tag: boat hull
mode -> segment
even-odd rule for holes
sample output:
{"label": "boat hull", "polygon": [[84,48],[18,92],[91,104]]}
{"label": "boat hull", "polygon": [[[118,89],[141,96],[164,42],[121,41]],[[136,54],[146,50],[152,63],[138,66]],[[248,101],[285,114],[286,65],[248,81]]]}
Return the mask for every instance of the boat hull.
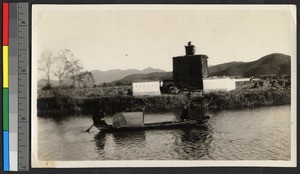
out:
{"label": "boat hull", "polygon": [[145,126],[139,127],[126,127],[116,128],[110,125],[107,126],[95,125],[100,131],[107,132],[115,132],[134,131],[144,130],[161,129],[166,129],[183,128],[201,124],[204,121],[191,120],[187,120],[189,121],[184,121],[176,122],[172,121],[168,122],[150,123],[143,125]]}

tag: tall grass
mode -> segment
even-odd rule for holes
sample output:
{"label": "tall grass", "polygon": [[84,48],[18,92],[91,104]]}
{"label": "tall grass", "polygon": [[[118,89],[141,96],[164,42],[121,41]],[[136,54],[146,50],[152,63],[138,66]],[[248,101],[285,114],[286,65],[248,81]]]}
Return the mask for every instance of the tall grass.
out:
{"label": "tall grass", "polygon": [[[128,91],[132,91],[132,87],[130,86],[115,86],[113,87],[105,87],[85,88],[79,88],[63,89],[59,90],[59,93],[64,96],[77,97],[96,97],[109,96],[124,95],[128,95]],[[38,90],[38,97],[40,98],[44,98],[55,97],[57,92],[57,90]]]}
{"label": "tall grass", "polygon": [[103,110],[107,114],[112,114],[120,112],[129,111],[146,111],[153,112],[164,111],[168,111],[172,109],[181,107],[188,102],[188,98],[184,95],[173,95],[151,96],[136,97],[132,96],[118,96],[91,97],[80,98],[76,97],[62,97],[59,105],[54,97],[46,98],[38,98],[38,110],[39,115],[47,115],[47,113],[55,114],[61,110],[62,112],[71,114],[78,113],[85,114],[89,114],[93,113],[95,109],[99,109]]}
{"label": "tall grass", "polygon": [[188,103],[202,103],[201,106],[206,105],[210,109],[224,110],[225,109],[238,109],[268,106],[273,106],[289,104],[291,103],[291,91],[288,89],[248,89],[229,91],[230,92],[222,91],[217,91],[206,93],[204,93],[202,97],[191,98],[183,94],[154,96],[141,96],[141,97],[125,95],[96,96],[88,97],[79,97],[75,95],[61,95],[58,97],[44,97],[38,98],[38,115],[60,114],[69,115],[78,113],[81,114],[91,114],[96,109],[102,109],[107,114],[113,114],[118,112],[131,111],[144,111],[153,112],[170,111],[175,108],[182,108],[182,106]]}
{"label": "tall grass", "polygon": [[287,89],[254,89],[256,90],[250,89],[252,90],[249,89],[245,90],[238,90],[226,92],[225,91],[221,91],[205,93],[204,94],[205,101],[208,102],[208,107],[211,109],[237,109],[257,107],[268,106],[273,106],[289,104],[291,103],[291,91]]}

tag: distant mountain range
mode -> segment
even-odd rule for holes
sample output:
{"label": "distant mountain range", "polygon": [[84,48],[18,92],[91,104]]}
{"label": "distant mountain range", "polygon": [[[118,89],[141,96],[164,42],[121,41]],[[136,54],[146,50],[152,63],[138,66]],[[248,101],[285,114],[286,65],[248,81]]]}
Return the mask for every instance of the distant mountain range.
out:
{"label": "distant mountain range", "polygon": [[[208,66],[209,76],[235,76],[250,77],[254,76],[255,77],[259,77],[263,75],[273,74],[278,76],[285,75],[291,76],[291,57],[287,55],[278,53],[274,53],[265,56],[255,61],[249,62],[230,62],[212,66]],[[172,77],[172,72],[167,72],[161,71],[159,72],[155,72],[147,74],[135,74],[129,75],[121,79],[113,82],[126,82],[154,80],[171,79]]]}
{"label": "distant mountain range", "polygon": [[[114,81],[119,80],[127,76],[133,75],[134,74],[138,74],[143,75],[156,72],[166,72],[166,71],[149,67],[147,68],[142,70],[134,69],[123,70],[117,69],[105,71],[95,70],[91,71],[95,81],[95,84],[98,84],[110,82]],[[128,78],[130,78],[129,76]]]}
{"label": "distant mountain range", "polygon": [[[209,76],[227,76],[260,77],[261,75],[274,74],[279,76],[284,75],[291,76],[291,57],[287,55],[278,53],[274,53],[265,56],[255,61],[249,62],[230,62],[212,66],[208,66],[209,72]],[[167,79],[172,79],[172,72],[167,72],[163,70],[149,67],[145,69],[141,70],[134,69],[122,70],[117,69],[105,71],[95,70],[91,71],[95,81],[95,84],[110,83],[113,85],[118,82],[124,82],[143,81],[147,81]],[[44,86],[46,81],[40,80],[38,84],[40,86]],[[57,82],[53,81],[54,87]]]}
{"label": "distant mountain range", "polygon": [[209,67],[209,75],[212,76],[235,76],[252,77],[250,76],[258,77],[262,75],[273,74],[279,76],[286,74],[284,75],[291,75],[291,57],[287,55],[278,53],[274,53],[265,56],[255,61],[249,62],[231,62],[217,65]]}
{"label": "distant mountain range", "polygon": [[113,83],[122,82],[126,82],[143,81],[153,81],[167,79],[171,79],[172,77],[172,72],[152,72],[154,73],[144,74],[133,74],[125,77],[119,80],[115,81],[111,82]]}

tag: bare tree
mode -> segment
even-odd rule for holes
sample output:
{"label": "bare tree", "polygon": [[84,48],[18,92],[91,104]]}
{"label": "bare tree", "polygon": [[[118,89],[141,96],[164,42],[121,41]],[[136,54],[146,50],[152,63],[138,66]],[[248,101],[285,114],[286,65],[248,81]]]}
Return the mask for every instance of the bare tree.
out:
{"label": "bare tree", "polygon": [[44,74],[47,84],[45,85],[51,87],[51,76],[52,72],[51,69],[53,66],[54,60],[54,56],[52,52],[46,51],[42,54],[41,60],[40,58],[39,63],[39,65],[38,70]]}
{"label": "bare tree", "polygon": [[65,80],[66,80],[71,77],[70,76],[74,68],[73,63],[78,61],[76,61],[74,60],[74,56],[70,49],[66,49],[59,51],[55,57],[55,71],[54,75],[58,78],[59,88],[60,90],[62,86]]}
{"label": "bare tree", "polygon": [[67,69],[68,69],[66,53],[68,53],[64,50],[62,51],[60,51],[55,57],[55,67],[56,69],[54,75],[58,78],[59,88],[60,89],[62,85],[64,79],[66,79],[68,75]]}
{"label": "bare tree", "polygon": [[72,80],[72,87],[76,87],[76,81],[78,81],[78,77],[82,72],[80,71],[84,68],[80,65],[80,61],[78,60],[72,59],[68,62],[70,63],[70,68],[69,66],[70,70],[69,68],[70,77]]}
{"label": "bare tree", "polygon": [[82,71],[83,67],[81,65],[79,60],[74,58],[74,56],[70,49],[64,49],[57,52],[51,52],[47,51],[42,54],[42,58],[39,65],[40,65],[39,70],[43,72],[47,81],[47,86],[51,86],[51,81],[53,76],[57,78],[58,83],[58,87],[59,91],[62,87],[62,86],[68,83],[72,80],[72,86],[76,88],[76,81],[78,87],[82,87],[93,86],[94,84],[94,79],[92,73],[88,71]]}

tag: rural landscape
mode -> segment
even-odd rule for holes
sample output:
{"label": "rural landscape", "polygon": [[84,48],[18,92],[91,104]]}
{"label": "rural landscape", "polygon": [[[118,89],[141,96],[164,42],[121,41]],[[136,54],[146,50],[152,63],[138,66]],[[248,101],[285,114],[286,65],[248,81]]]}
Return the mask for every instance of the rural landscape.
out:
{"label": "rural landscape", "polygon": [[[46,78],[51,73],[57,74],[61,79],[56,80],[52,79],[43,79],[38,81],[38,112],[40,116],[45,115],[52,115],[58,116],[67,113],[71,114],[78,113],[90,114],[94,107],[100,108],[107,113],[112,114],[125,111],[139,111],[146,110],[151,112],[160,111],[167,111],[175,108],[179,108],[190,101],[197,100],[204,101],[203,105],[208,109],[219,110],[238,109],[267,106],[274,106],[290,104],[291,100],[291,81],[290,77],[291,73],[290,65],[291,61],[290,56],[277,53],[270,54],[251,62],[230,62],[218,65],[210,66],[208,68],[209,75],[215,77],[222,77],[226,76],[236,78],[249,77],[251,81],[236,84],[237,88],[235,90],[227,91],[218,90],[205,92],[200,96],[193,97],[189,91],[182,90],[172,94],[170,93],[157,96],[133,96],[132,83],[136,81],[156,81],[168,79],[172,79],[172,72],[167,72],[160,69],[155,69],[150,67],[143,70],[132,69],[126,70],[117,70],[104,71],[96,70],[88,72],[83,70],[79,64],[79,60],[68,58],[67,52],[61,52],[60,58],[64,58],[65,63],[62,63],[63,67],[59,67],[57,72],[49,72],[53,69],[42,68]],[[54,57],[46,57],[43,60],[46,65],[56,66],[48,62]]]}
{"label": "rural landscape", "polygon": [[295,20],[291,16],[291,6],[273,6],[220,6],[144,5],[106,6],[68,6],[46,5],[33,8],[32,85],[32,117],[33,139],[35,150],[33,154],[37,167],[55,167],[59,166],[76,167],[158,167],[225,166],[292,166],[295,158],[293,151],[294,106],[295,58]]}

